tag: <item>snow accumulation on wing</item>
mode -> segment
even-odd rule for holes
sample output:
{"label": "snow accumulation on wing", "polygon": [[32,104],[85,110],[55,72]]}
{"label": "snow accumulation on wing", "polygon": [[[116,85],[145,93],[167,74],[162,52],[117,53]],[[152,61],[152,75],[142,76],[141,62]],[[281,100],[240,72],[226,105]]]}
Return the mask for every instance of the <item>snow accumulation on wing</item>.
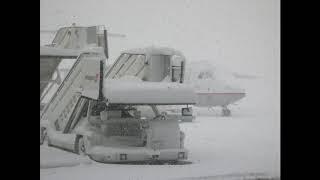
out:
{"label": "snow accumulation on wing", "polygon": [[150,47],[142,48],[131,49],[127,50],[121,52],[123,53],[138,54],[155,55],[178,55],[184,57],[184,55],[179,51],[175,49],[167,47],[163,47],[149,46]]}

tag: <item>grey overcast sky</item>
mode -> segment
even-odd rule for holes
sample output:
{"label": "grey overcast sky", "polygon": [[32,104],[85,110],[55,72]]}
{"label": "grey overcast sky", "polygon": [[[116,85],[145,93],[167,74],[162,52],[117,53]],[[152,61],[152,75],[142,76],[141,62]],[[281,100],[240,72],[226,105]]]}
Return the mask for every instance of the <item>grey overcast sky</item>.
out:
{"label": "grey overcast sky", "polygon": [[209,60],[216,64],[220,64],[234,71],[252,73],[258,74],[264,76],[272,76],[272,79],[278,81],[280,65],[280,0],[40,0],[40,29],[56,29],[62,26],[69,26],[74,22],[79,25],[85,26],[90,25],[105,25],[110,32],[122,33],[127,35],[127,39],[110,39],[110,44],[111,60],[117,57],[121,50],[130,48],[143,47],[152,45],[159,46],[168,46],[182,51],[189,61]]}

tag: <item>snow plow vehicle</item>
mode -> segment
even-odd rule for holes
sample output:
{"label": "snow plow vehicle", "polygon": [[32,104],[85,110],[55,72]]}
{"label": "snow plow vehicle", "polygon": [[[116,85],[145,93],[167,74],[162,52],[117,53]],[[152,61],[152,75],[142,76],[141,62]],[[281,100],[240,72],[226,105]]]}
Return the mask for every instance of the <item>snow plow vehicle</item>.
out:
{"label": "snow plow vehicle", "polygon": [[182,84],[167,82],[144,82],[140,80],[116,79],[105,79],[103,75],[104,65],[103,67],[104,60],[102,55],[96,52],[84,52],[78,58],[64,80],[45,107],[40,116],[40,144],[45,144],[74,152],[81,155],[87,155],[92,159],[100,162],[115,163],[121,162],[154,161],[176,161],[187,159],[188,155],[188,151],[184,148],[184,133],[180,131],[179,124],[179,119],[160,111],[157,107],[164,106],[188,105],[195,104],[195,95],[192,87]]}

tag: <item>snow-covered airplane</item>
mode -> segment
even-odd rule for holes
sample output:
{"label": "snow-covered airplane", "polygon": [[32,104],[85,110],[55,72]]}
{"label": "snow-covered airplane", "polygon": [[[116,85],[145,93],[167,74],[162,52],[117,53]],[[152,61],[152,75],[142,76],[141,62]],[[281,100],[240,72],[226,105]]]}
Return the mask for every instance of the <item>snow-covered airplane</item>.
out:
{"label": "snow-covered airplane", "polygon": [[230,116],[231,112],[228,106],[237,102],[246,96],[245,90],[237,86],[234,80],[238,78],[242,78],[253,77],[248,75],[242,75],[241,77],[235,76],[236,73],[230,73],[220,67],[215,66],[209,61],[198,61],[196,62],[191,62],[187,63],[186,78],[185,83],[190,84],[194,87],[197,95],[197,106],[202,107],[206,107],[210,108],[215,107],[222,107],[222,116]]}

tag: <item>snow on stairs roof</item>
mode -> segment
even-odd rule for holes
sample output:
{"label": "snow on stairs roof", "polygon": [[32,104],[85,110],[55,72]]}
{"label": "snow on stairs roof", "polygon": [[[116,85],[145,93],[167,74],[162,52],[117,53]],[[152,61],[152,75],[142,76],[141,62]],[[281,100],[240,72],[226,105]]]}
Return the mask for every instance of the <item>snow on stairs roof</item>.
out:
{"label": "snow on stairs roof", "polygon": [[62,57],[78,57],[81,52],[80,50],[72,49],[67,49],[52,47],[44,46],[40,46],[40,58],[41,56],[45,56]]}
{"label": "snow on stairs roof", "polygon": [[122,52],[122,53],[137,54],[157,55],[175,55],[184,56],[181,52],[172,48],[166,47],[162,47],[148,46],[150,47],[143,48],[139,48],[131,49],[123,51]]}

